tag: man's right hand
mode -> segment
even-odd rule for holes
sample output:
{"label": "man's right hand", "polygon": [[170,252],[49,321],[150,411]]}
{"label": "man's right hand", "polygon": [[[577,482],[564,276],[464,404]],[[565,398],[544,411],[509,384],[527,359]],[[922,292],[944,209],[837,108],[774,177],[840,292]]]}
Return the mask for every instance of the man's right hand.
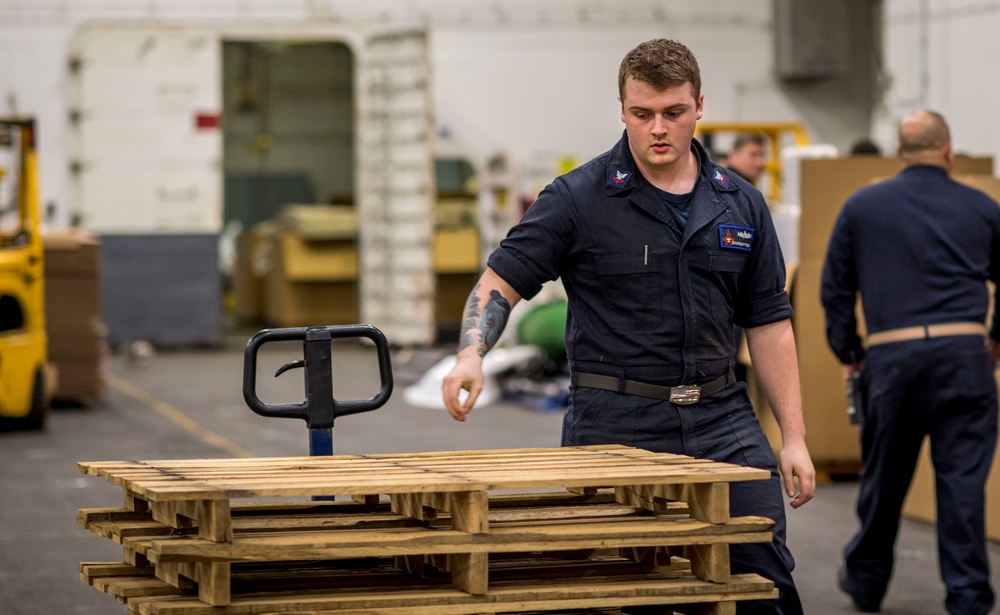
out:
{"label": "man's right hand", "polygon": [[[473,407],[483,387],[484,379],[482,367],[483,359],[477,353],[475,348],[469,347],[460,352],[455,365],[443,380],[442,387],[443,400],[450,415],[457,421],[465,421],[467,415]],[[462,390],[468,391],[468,396],[463,404],[459,396]]]}

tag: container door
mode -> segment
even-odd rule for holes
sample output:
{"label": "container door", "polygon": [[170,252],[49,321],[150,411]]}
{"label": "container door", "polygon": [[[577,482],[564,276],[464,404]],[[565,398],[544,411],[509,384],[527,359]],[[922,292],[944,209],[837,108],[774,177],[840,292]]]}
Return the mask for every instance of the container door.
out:
{"label": "container door", "polygon": [[359,53],[358,202],[360,221],[360,307],[363,322],[379,327],[394,345],[416,345],[433,343],[434,337],[434,282],[431,251],[433,199],[434,194],[431,109],[429,97],[429,65],[426,33],[419,29],[374,34],[368,37],[363,53]]}
{"label": "container door", "polygon": [[83,27],[74,40],[71,62],[76,151],[74,165],[77,193],[76,212],[85,228],[96,233],[139,234],[217,233],[221,225],[221,137],[219,112],[221,99],[220,46],[217,34],[194,27],[121,26],[97,24]]}

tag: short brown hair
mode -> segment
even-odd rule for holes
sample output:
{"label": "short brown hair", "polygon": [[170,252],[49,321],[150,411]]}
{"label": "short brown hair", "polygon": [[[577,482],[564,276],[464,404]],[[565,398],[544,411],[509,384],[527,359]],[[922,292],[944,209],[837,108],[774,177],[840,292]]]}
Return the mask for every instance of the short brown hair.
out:
{"label": "short brown hair", "polygon": [[684,44],[668,39],[654,39],[639,44],[626,55],[621,62],[618,79],[619,95],[624,98],[625,83],[628,77],[641,81],[659,90],[664,90],[690,83],[696,99],[700,96],[701,81],[700,72],[696,58]]}
{"label": "short brown hair", "polygon": [[737,135],[733,142],[732,151],[739,151],[744,147],[751,144],[766,148],[766,138],[762,133],[756,132],[745,132]]}

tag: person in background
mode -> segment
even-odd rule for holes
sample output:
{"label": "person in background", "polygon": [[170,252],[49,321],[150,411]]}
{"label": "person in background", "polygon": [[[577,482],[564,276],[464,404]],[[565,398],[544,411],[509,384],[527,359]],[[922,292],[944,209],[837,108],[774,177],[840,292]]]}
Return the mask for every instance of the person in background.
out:
{"label": "person in background", "polygon": [[[731,545],[731,568],[734,573],[754,572],[774,581],[781,597],[773,601],[738,601],[737,613],[800,614],[803,610],[791,573],[795,563],[785,543],[784,489],[795,509],[813,498],[816,474],[806,445],[790,304],[784,288],[785,268],[769,213],[761,193],[734,173],[713,163],[693,134],[705,106],[697,60],[686,46],[668,39],[654,39],[636,46],[622,61],[617,79],[624,135],[609,151],[553,181],[542,193],[489,258],[487,268],[466,303],[456,364],[442,383],[443,402],[453,419],[467,421],[483,385],[482,359],[501,335],[512,307],[522,298],[532,299],[546,281],[561,278],[568,297],[566,341],[572,386],[563,425],[562,445],[619,444],[767,469],[772,479],[732,483],[730,497],[732,516],[761,515],[775,521],[772,543]],[[734,380],[735,323],[744,327],[759,382],[777,416],[783,439],[779,465],[753,411],[745,385]]]}
{"label": "person in background", "polygon": [[878,145],[871,140],[866,138],[862,138],[853,143],[850,149],[850,156],[881,156],[881,150]]}
{"label": "person in background", "polygon": [[766,140],[763,134],[752,132],[746,132],[736,136],[731,150],[728,156],[728,168],[750,183],[756,186],[757,182],[765,170],[767,161],[765,154]]}
{"label": "person in background", "polygon": [[[861,435],[863,469],[856,508],[861,527],[844,549],[844,563],[837,580],[860,612],[878,612],[892,573],[901,510],[925,436],[929,436],[936,483],[939,570],[947,590],[945,607],[952,615],[985,615],[994,605],[984,531],[984,488],[997,440],[997,392],[993,374],[1000,336],[996,318],[987,338],[985,324],[990,301],[986,281],[1000,282],[1000,206],[986,195],[949,178],[953,157],[948,124],[940,114],[919,110],[905,117],[899,125],[898,156],[905,166],[898,176],[858,190],[846,201],[832,231],[822,275],[821,296],[829,345],[844,367],[844,378],[859,371],[864,405]],[[855,305],[860,294],[868,331],[866,346],[859,335]]]}

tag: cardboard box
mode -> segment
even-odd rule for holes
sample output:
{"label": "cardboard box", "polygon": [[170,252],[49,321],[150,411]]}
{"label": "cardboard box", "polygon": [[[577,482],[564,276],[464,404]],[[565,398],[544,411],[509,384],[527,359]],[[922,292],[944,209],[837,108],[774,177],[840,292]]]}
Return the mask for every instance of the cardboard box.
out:
{"label": "cardboard box", "polygon": [[306,240],[301,237],[287,232],[283,232],[278,235],[278,259],[282,264],[283,274],[288,280],[301,282],[320,281],[334,281],[355,280],[358,275],[358,260],[355,240]]}
{"label": "cardboard box", "polygon": [[84,401],[99,398],[106,386],[106,381],[103,370],[104,364],[103,358],[97,361],[83,360],[61,360],[55,364],[58,371],[57,385],[53,397],[58,400],[69,401]]}
{"label": "cardboard box", "polygon": [[294,235],[307,240],[344,239],[354,240],[358,233],[358,217],[356,209],[352,206],[338,206],[328,205],[308,204],[306,205],[288,205],[282,208],[278,216],[278,223],[285,229]]}
{"label": "cardboard box", "polygon": [[480,255],[479,232],[474,228],[439,228],[434,231],[433,240],[433,263],[434,271],[438,273],[480,273]]}
{"label": "cardboard box", "polygon": [[100,243],[98,239],[81,231],[48,231],[42,236],[44,252],[44,265],[46,276],[57,275],[82,275],[91,276],[96,275],[100,270]]}
{"label": "cardboard box", "polygon": [[353,282],[340,281],[306,282],[290,281],[279,275],[269,275],[265,287],[264,318],[268,325],[282,327],[326,326],[330,325],[357,324],[358,320],[357,295],[357,285]]}
{"label": "cardboard box", "polygon": [[233,303],[233,310],[240,322],[246,324],[257,323],[262,319],[264,302],[264,273],[256,264],[260,257],[258,253],[261,243],[266,240],[267,230],[259,228],[255,228],[238,234],[235,244],[235,259],[231,279]]}
{"label": "cardboard box", "polygon": [[96,398],[103,392],[104,384],[102,369],[106,331],[102,318],[100,241],[94,237],[78,231],[48,232],[43,236],[45,276],[45,305],[48,346],[48,360],[58,374],[52,397],[62,400],[84,401]]}

